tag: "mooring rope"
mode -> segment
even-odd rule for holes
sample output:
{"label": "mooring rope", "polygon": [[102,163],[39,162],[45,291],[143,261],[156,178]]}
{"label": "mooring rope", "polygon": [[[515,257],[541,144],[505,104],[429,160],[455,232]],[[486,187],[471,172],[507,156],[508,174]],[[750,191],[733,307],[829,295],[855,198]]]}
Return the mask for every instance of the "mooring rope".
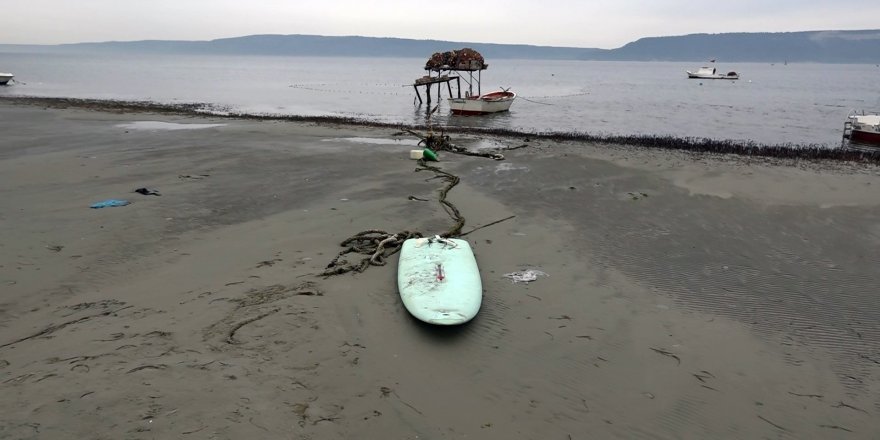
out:
{"label": "mooring rope", "polygon": [[[340,243],[344,249],[326,267],[320,275],[324,277],[343,274],[354,271],[361,273],[371,266],[384,266],[388,257],[398,253],[406,239],[423,237],[423,233],[416,231],[402,231],[394,234],[381,230],[374,229],[360,232]],[[454,220],[454,224],[450,230],[445,233],[439,235],[445,238],[454,237],[461,233],[465,220],[458,209],[446,199],[448,192],[459,183],[460,178],[437,167],[427,165],[423,159],[419,159],[419,167],[414,172],[429,170],[436,174],[435,178],[440,178],[446,181],[446,185],[440,190],[439,201],[447,213]],[[366,255],[356,262],[351,262],[343,257],[353,253]]]}
{"label": "mooring rope", "polygon": [[591,92],[585,91],[583,92],[561,95],[553,95],[537,96],[527,97],[518,94],[517,98],[533,103],[543,105],[552,106],[558,104],[545,102],[536,101],[535,99],[549,100],[550,99],[559,99],[584,96],[590,95]]}
{"label": "mooring rope", "polygon": [[[348,94],[371,95],[398,96],[405,96],[409,94],[395,91],[375,90],[365,90],[357,88],[332,88],[333,84],[324,83],[322,84],[307,85],[303,84],[290,84],[288,88],[314,92],[327,93]],[[368,87],[399,88],[406,87],[405,85],[401,86],[394,84],[381,83],[379,84],[362,84]]]}
{"label": "mooring rope", "polygon": [[[418,232],[402,231],[396,234],[392,234],[382,230],[367,230],[358,233],[339,244],[345,248],[329,263],[320,275],[325,277],[334,275],[338,275],[354,271],[363,273],[370,265],[381,266],[386,265],[386,259],[399,251],[404,241],[409,238],[419,238],[423,235]],[[357,262],[351,263],[343,257],[351,253],[366,255]]]}
{"label": "mooring rope", "polygon": [[447,151],[458,154],[472,156],[490,158],[496,160],[504,160],[504,156],[502,154],[495,152],[488,152],[484,153],[471,151],[466,148],[457,146],[451,143],[449,136],[444,134],[436,135],[431,133],[426,137],[422,137],[417,133],[411,130],[406,130],[406,131],[423,139],[418,143],[434,151]]}
{"label": "mooring rope", "polygon": [[535,101],[524,97],[518,96],[518,98],[519,98],[526,101],[542,105],[552,106],[557,104],[549,103],[547,103]]}
{"label": "mooring rope", "polygon": [[[398,253],[406,239],[424,237],[421,232],[407,230],[392,234],[383,230],[374,229],[360,232],[346,239],[339,245],[344,248],[326,267],[320,276],[326,277],[351,272],[364,272],[369,266],[384,266],[388,257]],[[444,238],[460,237],[466,220],[456,206],[447,199],[449,191],[460,182],[460,178],[436,166],[430,165],[422,158],[414,172],[431,171],[436,175],[430,179],[443,179],[446,183],[439,191],[438,201],[453,221],[452,227],[446,232],[438,235]],[[417,133],[407,130],[411,133],[421,138],[420,144],[424,143],[429,148],[461,154],[491,158],[497,160],[504,160],[503,155],[496,153],[475,153],[461,147],[456,147],[449,142],[449,137],[443,134],[437,135],[431,133],[425,138]],[[353,262],[348,261],[345,256],[352,253],[364,255],[359,261]],[[409,200],[423,200],[410,195]]]}
{"label": "mooring rope", "polygon": [[465,219],[457,208],[450,202],[447,199],[448,192],[460,182],[460,178],[437,167],[433,166],[427,164],[423,158],[418,161],[420,167],[414,171],[417,172],[428,170],[435,173],[435,178],[439,178],[445,180],[447,184],[439,191],[439,202],[454,222],[454,224],[450,230],[445,233],[439,235],[443,238],[450,238],[457,237],[460,233],[465,223]]}

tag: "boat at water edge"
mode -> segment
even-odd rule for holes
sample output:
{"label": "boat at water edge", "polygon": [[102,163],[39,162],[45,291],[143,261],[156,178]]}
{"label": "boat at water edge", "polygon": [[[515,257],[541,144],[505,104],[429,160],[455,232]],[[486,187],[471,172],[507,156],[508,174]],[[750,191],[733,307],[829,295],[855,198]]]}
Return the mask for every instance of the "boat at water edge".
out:
{"label": "boat at water edge", "polygon": [[844,123],[843,138],[844,143],[848,140],[852,144],[859,144],[880,147],[880,111],[852,110]]}
{"label": "boat at water edge", "polygon": [[452,114],[457,115],[481,115],[499,112],[508,111],[516,97],[516,93],[505,89],[476,96],[470,96],[463,98],[447,98]]}
{"label": "boat at water edge", "polygon": [[[481,72],[489,67],[484,58],[479,52],[470,48],[443,52],[436,52],[426,61],[425,69],[429,74],[416,80],[414,85],[420,103],[422,98],[418,94],[418,86],[425,86],[430,104],[430,88],[432,84],[438,83],[438,94],[442,91],[439,87],[440,83],[446,83],[449,94],[447,99],[452,115],[482,115],[508,111],[517,95],[508,88],[504,88],[484,94],[481,90]],[[454,96],[449,83],[454,80],[457,87],[457,92]],[[467,88],[462,95],[461,79],[466,82]],[[436,76],[431,75],[436,72]]]}
{"label": "boat at water edge", "polygon": [[7,85],[9,81],[13,79],[14,75],[11,73],[0,73],[0,85]]}

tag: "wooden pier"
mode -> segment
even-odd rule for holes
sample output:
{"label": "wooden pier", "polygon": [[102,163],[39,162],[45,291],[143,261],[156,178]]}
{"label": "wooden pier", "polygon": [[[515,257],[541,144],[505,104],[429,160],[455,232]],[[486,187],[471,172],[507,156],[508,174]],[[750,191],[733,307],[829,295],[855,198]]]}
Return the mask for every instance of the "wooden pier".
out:
{"label": "wooden pier", "polygon": [[428,75],[421,78],[416,79],[413,85],[420,104],[424,102],[419,92],[419,87],[425,87],[426,99],[429,106],[430,106],[432,100],[431,93],[431,89],[434,84],[437,84],[437,97],[439,101],[441,99],[442,91],[441,84],[446,83],[449,95],[452,98],[452,91],[450,82],[454,80],[456,81],[459,98],[460,98],[460,77],[458,76],[440,75],[435,77]]}
{"label": "wooden pier", "polygon": [[[418,88],[424,86],[426,95],[429,115],[437,108],[431,109],[432,94],[431,89],[436,83],[438,101],[442,99],[442,84],[446,83],[449,98],[462,99],[461,80],[463,75],[468,89],[464,92],[465,98],[480,95],[479,82],[481,71],[488,68],[482,55],[478,52],[469,48],[464,49],[433,53],[423,68],[428,74],[415,80],[413,86],[420,105],[424,103]],[[456,96],[454,96],[451,83],[454,79],[456,83]],[[461,75],[460,72],[468,72]],[[476,85],[476,95],[474,89]]]}

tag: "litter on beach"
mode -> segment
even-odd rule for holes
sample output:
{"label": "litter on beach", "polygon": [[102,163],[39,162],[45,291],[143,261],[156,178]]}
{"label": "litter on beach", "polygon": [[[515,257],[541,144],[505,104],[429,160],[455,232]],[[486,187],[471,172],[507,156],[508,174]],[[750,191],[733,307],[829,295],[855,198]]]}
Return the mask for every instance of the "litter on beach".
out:
{"label": "litter on beach", "polygon": [[161,193],[157,190],[149,188],[143,187],[134,190],[133,192],[138,193],[144,195],[148,195],[161,196]]}
{"label": "litter on beach", "polygon": [[531,282],[537,280],[539,276],[549,276],[548,274],[542,271],[533,269],[528,269],[522,271],[514,272],[503,275],[504,278],[508,278],[514,283],[524,282],[526,283]]}
{"label": "litter on beach", "polygon": [[90,208],[95,209],[110,207],[114,207],[125,206],[131,203],[127,200],[113,199],[109,199],[107,200],[101,201],[91,205]]}

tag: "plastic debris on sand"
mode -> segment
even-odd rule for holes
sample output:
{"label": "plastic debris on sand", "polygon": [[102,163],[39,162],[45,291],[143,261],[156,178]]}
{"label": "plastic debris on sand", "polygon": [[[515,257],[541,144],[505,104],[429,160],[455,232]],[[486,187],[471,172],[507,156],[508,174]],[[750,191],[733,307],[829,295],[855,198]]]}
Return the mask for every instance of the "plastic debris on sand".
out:
{"label": "plastic debris on sand", "polygon": [[138,193],[144,195],[148,195],[161,196],[161,193],[157,190],[149,188],[143,187],[134,190],[133,192]]}
{"label": "plastic debris on sand", "polygon": [[504,278],[508,278],[514,283],[524,282],[526,283],[531,282],[537,280],[539,276],[549,276],[548,274],[542,271],[533,269],[521,270],[523,271],[514,272],[503,275]]}
{"label": "plastic debris on sand", "polygon": [[126,206],[131,203],[127,200],[113,199],[108,199],[94,204],[89,207],[95,209],[110,207]]}

